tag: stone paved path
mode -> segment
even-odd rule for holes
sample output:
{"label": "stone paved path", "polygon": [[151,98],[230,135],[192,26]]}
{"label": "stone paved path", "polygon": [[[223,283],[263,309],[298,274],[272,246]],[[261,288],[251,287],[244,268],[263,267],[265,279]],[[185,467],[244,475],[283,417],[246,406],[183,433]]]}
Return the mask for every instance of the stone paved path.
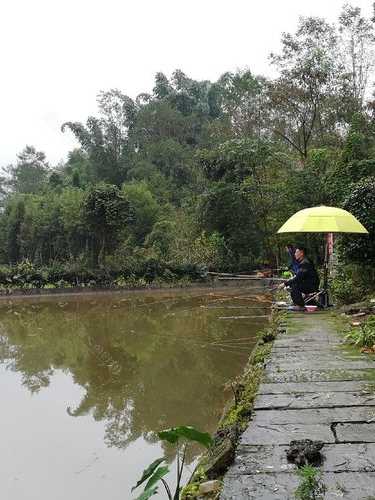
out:
{"label": "stone paved path", "polygon": [[281,335],[276,339],[254,407],[254,418],[242,436],[238,447],[235,461],[226,474],[221,500],[259,499],[264,500],[280,500],[295,499],[294,493],[299,483],[296,473],[296,466],[287,462],[286,451],[291,440],[311,438],[324,441],[323,453],[322,478],[327,488],[325,499],[375,500],[375,363],[370,356],[355,353],[343,348],[343,339],[337,333],[333,322],[326,313],[295,315],[292,319],[293,330]]}

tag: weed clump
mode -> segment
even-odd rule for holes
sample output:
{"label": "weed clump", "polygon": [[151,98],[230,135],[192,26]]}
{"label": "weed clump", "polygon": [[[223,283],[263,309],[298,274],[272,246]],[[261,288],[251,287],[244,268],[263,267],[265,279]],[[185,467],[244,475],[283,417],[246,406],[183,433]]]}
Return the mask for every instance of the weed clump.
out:
{"label": "weed clump", "polygon": [[300,479],[300,483],[295,493],[295,498],[298,500],[323,500],[326,490],[325,486],[321,479],[321,473],[319,469],[310,465],[305,465],[298,470],[297,474]]}
{"label": "weed clump", "polygon": [[375,352],[375,315],[370,315],[362,324],[356,327],[352,327],[349,332],[346,336],[346,340],[350,343],[362,348],[364,350]]}

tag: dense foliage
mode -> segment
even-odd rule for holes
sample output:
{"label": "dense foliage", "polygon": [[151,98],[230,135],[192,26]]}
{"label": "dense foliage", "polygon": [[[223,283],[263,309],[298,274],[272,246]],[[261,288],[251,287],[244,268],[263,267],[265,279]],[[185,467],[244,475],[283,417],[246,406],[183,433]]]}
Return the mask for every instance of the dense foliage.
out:
{"label": "dense foliage", "polygon": [[[155,269],[180,269],[184,266],[203,266],[217,270],[250,270],[262,264],[277,265],[283,256],[284,241],[275,235],[277,229],[295,210],[320,204],[342,206],[353,212],[370,229],[370,238],[345,239],[343,256],[347,262],[362,262],[375,256],[374,202],[375,198],[375,105],[369,84],[373,75],[374,19],[364,19],[359,8],[345,5],[335,26],[320,18],[302,18],[295,34],[282,34],[280,52],[270,57],[276,76],[272,79],[252,74],[248,69],[224,74],[215,82],[193,80],[177,69],[170,78],[158,72],[152,93],[142,93],[134,100],[118,90],[102,91],[98,97],[98,115],[87,118],[86,123],[68,122],[62,125],[62,132],[74,134],[80,146],[69,153],[67,162],[50,166],[43,153],[28,145],[18,156],[16,163],[5,168],[0,187],[1,213],[0,263],[14,266],[26,261],[42,274],[55,268],[101,271],[121,275],[137,275],[151,261]],[[319,252],[319,244],[314,240],[309,243]]]}

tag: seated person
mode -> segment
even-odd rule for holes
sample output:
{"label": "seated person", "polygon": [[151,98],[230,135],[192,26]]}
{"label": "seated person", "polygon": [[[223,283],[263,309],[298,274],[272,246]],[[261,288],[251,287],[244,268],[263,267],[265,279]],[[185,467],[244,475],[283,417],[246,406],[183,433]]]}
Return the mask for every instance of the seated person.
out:
{"label": "seated person", "polygon": [[298,262],[299,266],[296,276],[282,284],[282,287],[290,287],[290,291],[293,304],[293,309],[298,310],[304,310],[305,304],[302,294],[306,294],[318,291],[319,289],[319,277],[314,265],[307,259],[305,247],[297,247],[295,253],[295,257]]}

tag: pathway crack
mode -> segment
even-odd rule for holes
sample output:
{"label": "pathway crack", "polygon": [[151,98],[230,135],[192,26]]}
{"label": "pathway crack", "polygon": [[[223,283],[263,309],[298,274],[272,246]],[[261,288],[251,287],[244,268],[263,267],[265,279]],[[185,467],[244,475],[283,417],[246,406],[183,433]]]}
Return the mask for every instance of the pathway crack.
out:
{"label": "pathway crack", "polygon": [[330,426],[330,428],[334,437],[335,443],[339,443],[337,435],[336,428],[339,422],[332,422]]}

